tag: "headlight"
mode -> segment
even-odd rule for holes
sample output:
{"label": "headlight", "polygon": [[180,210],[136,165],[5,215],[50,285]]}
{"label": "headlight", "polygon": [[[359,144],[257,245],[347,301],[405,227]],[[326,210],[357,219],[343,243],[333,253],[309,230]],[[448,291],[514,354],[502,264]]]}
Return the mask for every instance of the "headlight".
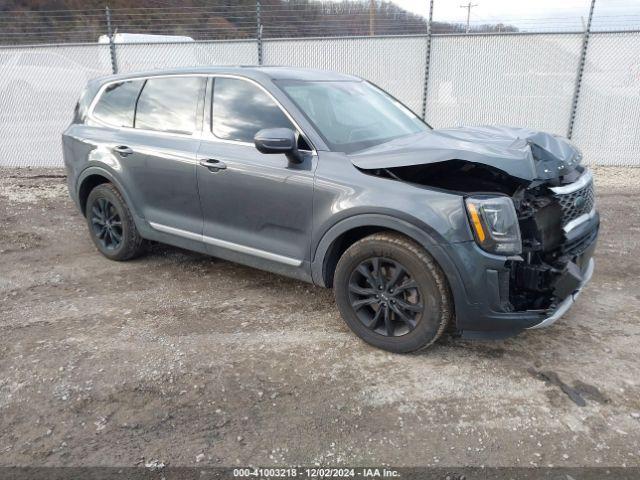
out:
{"label": "headlight", "polygon": [[521,253],[522,249],[521,239],[517,216],[513,202],[509,197],[502,196],[479,195],[464,199],[476,241],[482,249],[491,253],[503,255],[516,255]]}

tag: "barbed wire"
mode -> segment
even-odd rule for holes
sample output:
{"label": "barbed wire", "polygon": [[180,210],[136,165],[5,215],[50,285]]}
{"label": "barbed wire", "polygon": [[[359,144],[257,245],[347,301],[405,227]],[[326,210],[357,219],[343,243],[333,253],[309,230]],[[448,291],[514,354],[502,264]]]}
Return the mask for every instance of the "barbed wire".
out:
{"label": "barbed wire", "polygon": [[[427,29],[427,18],[384,2],[376,2],[376,8],[368,10],[369,3],[310,2],[297,4],[287,3],[261,5],[261,29],[263,38],[321,36],[425,34]],[[171,6],[165,3],[161,6],[137,6],[126,8],[114,8],[110,10],[112,28],[115,33],[133,33],[189,36],[196,40],[237,39],[255,38],[258,29],[256,8],[245,3],[233,5]],[[98,8],[85,9],[0,11],[0,44],[87,42],[97,42],[99,36],[107,33],[106,11]],[[469,22],[471,33],[492,31],[501,32],[561,32],[580,31],[584,28],[581,16],[568,16],[554,15],[543,18],[528,17],[516,19],[474,18]],[[629,9],[629,0],[607,0],[605,13],[594,15],[592,30],[640,30],[640,13],[616,13]],[[432,27],[433,34],[464,32],[464,23],[440,21],[436,18]]]}

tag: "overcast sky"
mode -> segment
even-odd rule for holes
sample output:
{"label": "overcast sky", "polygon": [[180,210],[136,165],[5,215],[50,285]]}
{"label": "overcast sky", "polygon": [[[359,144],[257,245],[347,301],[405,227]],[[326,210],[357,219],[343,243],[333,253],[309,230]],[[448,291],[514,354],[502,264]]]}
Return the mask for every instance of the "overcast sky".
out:
{"label": "overcast sky", "polygon": [[[587,19],[590,0],[476,0],[471,2],[478,5],[471,9],[471,24],[494,23],[509,23],[525,30],[571,30],[580,29],[582,23],[581,18]],[[596,8],[594,14],[594,28],[599,29],[621,29],[640,28],[640,0],[596,0]],[[462,23],[466,22],[466,8],[461,8],[460,4],[466,4],[469,0],[434,0],[434,20]],[[424,16],[428,15],[428,0],[391,0],[396,4],[405,9]]]}

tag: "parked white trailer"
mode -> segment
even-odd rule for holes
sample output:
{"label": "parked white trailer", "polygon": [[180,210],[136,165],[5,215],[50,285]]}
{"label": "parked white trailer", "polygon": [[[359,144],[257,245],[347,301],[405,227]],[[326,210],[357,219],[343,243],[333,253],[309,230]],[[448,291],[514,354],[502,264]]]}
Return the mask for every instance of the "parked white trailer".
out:
{"label": "parked white trailer", "polygon": [[[172,53],[170,63],[177,66],[190,66],[199,65],[196,55],[196,44],[193,38],[187,36],[126,33],[117,33],[112,36],[117,59],[116,63],[118,71],[145,70],[151,70],[166,68],[168,51]],[[103,67],[111,68],[111,59],[110,52],[104,50],[101,55],[101,63]],[[101,44],[110,44],[109,36],[101,35],[97,42]],[[167,43],[172,47],[169,51],[166,47]]]}

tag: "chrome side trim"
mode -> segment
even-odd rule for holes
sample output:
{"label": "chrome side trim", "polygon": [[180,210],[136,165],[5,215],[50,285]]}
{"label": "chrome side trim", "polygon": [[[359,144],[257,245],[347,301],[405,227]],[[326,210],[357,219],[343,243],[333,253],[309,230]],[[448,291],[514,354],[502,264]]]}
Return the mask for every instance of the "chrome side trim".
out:
{"label": "chrome side trim", "polygon": [[555,187],[549,187],[550,190],[557,194],[568,194],[578,190],[590,183],[593,179],[591,171],[587,169],[579,179],[568,185],[561,186]]}
{"label": "chrome side trim", "polygon": [[205,243],[241,253],[247,254],[284,264],[297,267],[301,265],[302,261],[251,247],[246,246],[203,235],[203,240]]}
{"label": "chrome side trim", "polygon": [[583,280],[579,288],[574,293],[570,295],[558,305],[553,314],[541,322],[529,328],[532,329],[544,328],[550,326],[562,317],[571,307],[581,292],[584,286],[590,281],[594,271],[595,265],[594,259],[590,259],[587,269],[584,275]]}
{"label": "chrome side trim", "polygon": [[270,252],[223,240],[160,224],[153,222],[149,222],[149,225],[156,230],[189,239],[203,242],[211,245],[216,246],[240,253],[246,254],[291,266],[298,267],[302,264],[302,261],[297,259],[280,255]]}
{"label": "chrome side trim", "polygon": [[149,222],[149,225],[156,230],[167,233],[179,236],[193,240],[202,241],[203,235],[176,228],[153,222]]}
{"label": "chrome side trim", "polygon": [[592,219],[596,215],[596,211],[595,207],[588,213],[583,214],[567,223],[563,228],[564,232],[568,233],[575,228],[581,224]]}

